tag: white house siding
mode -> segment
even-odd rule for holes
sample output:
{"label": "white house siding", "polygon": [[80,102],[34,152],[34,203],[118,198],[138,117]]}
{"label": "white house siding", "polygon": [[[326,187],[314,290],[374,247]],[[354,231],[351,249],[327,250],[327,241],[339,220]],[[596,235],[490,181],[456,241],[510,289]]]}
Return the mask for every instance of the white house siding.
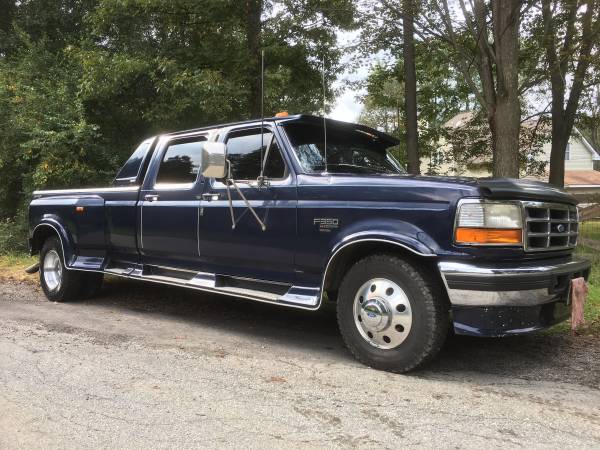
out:
{"label": "white house siding", "polygon": [[[600,159],[600,156],[586,145],[580,135],[575,130],[569,141],[570,150],[569,153],[569,160],[565,160],[565,171],[582,170],[594,170],[593,161]],[[442,175],[457,175],[475,177],[487,177],[491,175],[488,171],[479,169],[475,170],[470,170],[465,167],[458,167],[453,162],[440,164],[437,168],[437,172]],[[549,164],[551,147],[551,143],[547,142],[542,148],[542,152],[538,157],[548,163],[547,170],[549,169]],[[422,173],[427,173],[429,168],[429,158],[422,158],[421,169]],[[442,140],[439,147],[444,148],[448,145]]]}
{"label": "white house siding", "polygon": [[[579,136],[572,136],[569,142],[569,159],[565,161],[565,170],[593,170],[593,160],[598,158],[598,156],[591,152]],[[550,159],[551,143],[546,143],[543,147],[544,159],[549,162]]]}

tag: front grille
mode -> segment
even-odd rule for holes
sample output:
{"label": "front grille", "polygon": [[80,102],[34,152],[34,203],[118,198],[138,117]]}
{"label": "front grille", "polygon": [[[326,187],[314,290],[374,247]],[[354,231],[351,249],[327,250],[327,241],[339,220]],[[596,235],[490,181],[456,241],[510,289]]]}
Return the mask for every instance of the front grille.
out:
{"label": "front grille", "polygon": [[525,250],[530,252],[539,251],[548,251],[569,249],[576,246],[579,228],[577,207],[571,205],[539,202],[523,202],[525,225]]}

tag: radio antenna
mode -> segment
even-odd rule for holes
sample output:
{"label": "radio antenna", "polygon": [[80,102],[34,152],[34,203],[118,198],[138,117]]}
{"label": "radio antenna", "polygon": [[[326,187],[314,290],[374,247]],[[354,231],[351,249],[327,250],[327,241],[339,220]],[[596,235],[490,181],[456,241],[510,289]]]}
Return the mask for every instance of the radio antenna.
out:
{"label": "radio antenna", "polygon": [[264,157],[263,153],[264,145],[264,88],[264,83],[265,57],[264,59],[265,53],[263,48],[261,51],[261,152],[260,173],[259,184],[261,184],[264,178]]}
{"label": "radio antenna", "polygon": [[328,171],[327,148],[327,132],[326,115],[325,117],[326,111],[326,94],[325,71],[325,56],[322,59],[322,78],[323,100],[323,116],[324,138],[324,153],[325,173],[329,172]]}

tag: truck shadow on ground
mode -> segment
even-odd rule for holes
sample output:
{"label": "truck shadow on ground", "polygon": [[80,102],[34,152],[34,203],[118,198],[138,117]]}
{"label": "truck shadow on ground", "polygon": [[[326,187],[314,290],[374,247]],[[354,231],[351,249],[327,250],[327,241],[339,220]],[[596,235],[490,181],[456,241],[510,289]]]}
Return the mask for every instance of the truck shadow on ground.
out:
{"label": "truck shadow on ground", "polygon": [[[311,355],[344,364],[357,364],[345,348],[337,328],[334,304],[326,304],[317,312],[305,311],[167,286],[153,285],[129,280],[111,279],[104,285],[101,295],[85,303],[143,313],[156,314],[226,333],[233,333],[252,339],[280,344],[297,351],[306,351]],[[568,382],[600,388],[600,337],[539,333],[499,339],[477,338],[450,335],[438,358],[421,370],[414,372],[412,376],[431,378],[459,378],[467,382],[471,374],[479,378],[483,375],[530,380]]]}

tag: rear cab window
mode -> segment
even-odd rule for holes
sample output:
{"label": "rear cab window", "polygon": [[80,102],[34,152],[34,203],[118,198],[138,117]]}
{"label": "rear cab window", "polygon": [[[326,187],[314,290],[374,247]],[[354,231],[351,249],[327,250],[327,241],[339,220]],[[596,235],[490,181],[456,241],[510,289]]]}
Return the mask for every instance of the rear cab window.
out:
{"label": "rear cab window", "polygon": [[206,140],[206,136],[198,136],[189,139],[173,141],[169,144],[164,152],[158,171],[155,182],[155,187],[160,188],[175,185],[179,187],[191,187],[198,178],[201,167],[202,150]]}
{"label": "rear cab window", "polygon": [[113,184],[117,186],[125,186],[140,182],[139,178],[141,174],[141,170],[147,158],[152,140],[148,139],[140,144],[118,172]]}

